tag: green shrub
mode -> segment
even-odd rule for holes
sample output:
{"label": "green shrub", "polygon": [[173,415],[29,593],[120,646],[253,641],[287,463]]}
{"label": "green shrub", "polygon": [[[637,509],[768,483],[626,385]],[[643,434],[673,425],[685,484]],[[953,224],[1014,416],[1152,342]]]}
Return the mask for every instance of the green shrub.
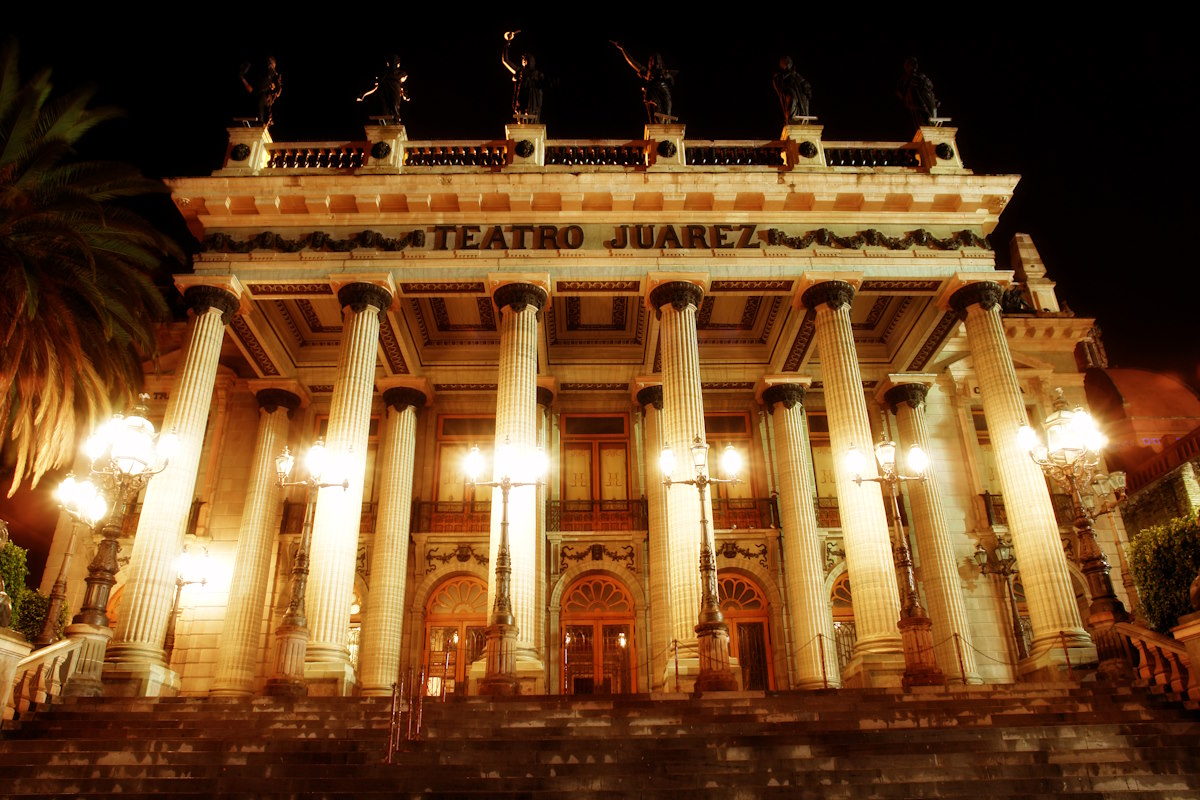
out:
{"label": "green shrub", "polygon": [[1200,520],[1195,513],[1190,516],[1176,518],[1163,525],[1152,526],[1141,531],[1130,543],[1130,565],[1139,596],[1141,611],[1152,628],[1164,633],[1176,625],[1179,617],[1192,612],[1189,595],[1190,586],[1200,570]]}
{"label": "green shrub", "polygon": [[[37,590],[26,589],[22,594],[19,606],[14,603],[14,615],[11,628],[20,632],[31,642],[37,639],[41,632],[44,621],[49,609],[50,598]],[[59,619],[57,625],[57,638],[61,639],[65,628],[70,618],[69,610],[65,604],[60,609]]]}
{"label": "green shrub", "polygon": [[15,544],[10,540],[0,550],[0,576],[3,580],[5,589],[12,601],[12,617],[10,628],[17,629],[18,620],[20,616],[22,603],[27,592],[26,579],[28,575],[27,556],[27,551]]}

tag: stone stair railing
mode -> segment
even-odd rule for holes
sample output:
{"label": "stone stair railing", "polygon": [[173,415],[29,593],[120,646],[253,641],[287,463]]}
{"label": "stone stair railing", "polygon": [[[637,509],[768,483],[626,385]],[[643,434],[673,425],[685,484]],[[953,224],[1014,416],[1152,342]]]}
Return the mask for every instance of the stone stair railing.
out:
{"label": "stone stair railing", "polygon": [[32,706],[41,705],[61,696],[67,680],[76,669],[85,640],[81,638],[69,637],[31,653],[18,662],[14,676],[11,696],[3,712],[3,720],[18,718]]}
{"label": "stone stair railing", "polygon": [[1146,686],[1161,687],[1165,690],[1179,694],[1193,701],[1200,700],[1200,683],[1191,668],[1189,656],[1185,645],[1175,639],[1130,622],[1123,622],[1116,625],[1116,629],[1132,646],[1140,661],[1135,667],[1135,674]]}

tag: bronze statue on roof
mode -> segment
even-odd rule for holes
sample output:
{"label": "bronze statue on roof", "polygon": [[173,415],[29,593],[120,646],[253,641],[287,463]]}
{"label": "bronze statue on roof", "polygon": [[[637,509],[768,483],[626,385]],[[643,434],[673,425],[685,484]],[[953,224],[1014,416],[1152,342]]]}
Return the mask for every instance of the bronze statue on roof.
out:
{"label": "bronze statue on roof", "polygon": [[672,114],[673,108],[671,91],[678,71],[666,69],[661,54],[657,52],[651,54],[645,66],[631,58],[625,50],[617,41],[609,40],[620,51],[625,60],[643,81],[643,98],[649,123],[669,123],[678,120]]}

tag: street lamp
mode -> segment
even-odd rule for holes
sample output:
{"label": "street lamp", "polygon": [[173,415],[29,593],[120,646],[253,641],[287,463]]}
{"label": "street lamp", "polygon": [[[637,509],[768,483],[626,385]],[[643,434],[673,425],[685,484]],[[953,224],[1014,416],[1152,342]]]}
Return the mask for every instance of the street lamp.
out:
{"label": "street lamp", "polygon": [[1015,593],[1015,576],[1018,572],[1016,556],[1012,546],[1005,538],[998,537],[996,546],[992,554],[995,561],[994,565],[989,559],[989,553],[981,543],[977,543],[973,557],[982,574],[994,574],[1000,576],[1006,585],[1010,604],[1012,630],[1020,661],[1029,657]]}
{"label": "street lamp", "polygon": [[543,485],[547,465],[544,451],[540,447],[532,453],[513,448],[507,436],[496,452],[493,461],[493,481],[478,481],[484,466],[484,459],[477,446],[473,446],[463,462],[464,470],[471,486],[500,488],[502,497],[502,513],[495,569],[496,593],[490,620],[486,630],[486,673],[480,683],[480,693],[486,695],[510,695],[520,693],[515,673],[515,654],[518,630],[512,608],[511,577],[512,572],[508,514],[509,494],[512,488]]}
{"label": "street lamp", "polygon": [[698,434],[693,440],[690,450],[694,477],[686,480],[672,480],[676,462],[674,453],[670,447],[664,447],[660,455],[660,468],[663,474],[663,483],[668,491],[676,483],[695,486],[699,494],[700,504],[700,555],[699,566],[701,586],[701,600],[696,630],[700,654],[698,672],[694,688],[696,692],[737,690],[737,680],[729,666],[729,638],[728,629],[719,606],[714,540],[705,510],[709,484],[728,484],[741,482],[737,475],[742,466],[741,455],[731,444],[727,445],[720,458],[720,467],[726,478],[713,478],[708,473],[708,456],[709,446]]}
{"label": "street lamp", "polygon": [[182,591],[185,586],[197,584],[204,586],[207,582],[208,552],[207,547],[197,546],[199,552],[192,551],[185,545],[177,562],[176,589],[164,640],[164,659],[169,667],[175,644],[176,627]]}
{"label": "street lamp", "polygon": [[178,439],[174,432],[157,434],[153,425],[146,417],[148,394],[141,394],[130,416],[116,415],[97,430],[85,443],[84,451],[91,461],[91,475],[101,490],[111,491],[113,497],[112,510],[101,532],[103,537],[89,566],[85,593],[80,611],[73,619],[73,623],[107,627],[109,622],[106,610],[111,589],[118,569],[119,538],[127,517],[130,505],[151,478],[164,470],[178,447]]}
{"label": "street lamp", "polygon": [[1129,614],[1115,593],[1110,574],[1110,565],[1096,538],[1092,523],[1097,518],[1114,510],[1125,498],[1125,474],[1120,472],[1105,474],[1099,471],[1100,452],[1107,442],[1094,419],[1080,407],[1070,409],[1059,387],[1054,398],[1054,409],[1044,423],[1047,444],[1043,445],[1034,431],[1027,425],[1018,430],[1018,442],[1047,476],[1065,489],[1072,508],[1074,527],[1078,538],[1080,567],[1087,581],[1091,597],[1088,621],[1100,661],[1100,671],[1104,674],[1126,674],[1132,666],[1124,639],[1115,630],[1116,623],[1128,621]]}
{"label": "street lamp", "polygon": [[78,481],[69,473],[55,491],[60,508],[72,518],[71,534],[63,556],[59,572],[50,594],[48,610],[40,633],[34,644],[36,648],[48,646],[58,640],[58,622],[66,597],[66,589],[70,563],[77,539],[78,528],[81,523],[91,531],[107,512],[107,501],[90,479]]}
{"label": "street lamp", "polygon": [[286,446],[276,460],[278,486],[282,488],[297,486],[305,486],[305,513],[300,539],[291,574],[289,603],[276,632],[276,644],[273,673],[266,683],[265,692],[268,696],[305,697],[309,688],[303,671],[309,633],[305,610],[305,596],[309,567],[309,553],[316,501],[319,489],[337,486],[348,489],[350,480],[343,474],[342,480],[325,480],[333,470],[332,457],[320,438],[310,447],[304,459],[307,477],[297,481],[289,481],[296,459]]}
{"label": "street lamp", "polygon": [[945,678],[933,657],[932,623],[920,602],[916,584],[910,547],[901,521],[899,507],[899,484],[908,481],[924,481],[929,458],[918,445],[914,444],[908,449],[907,466],[915,475],[903,475],[899,471],[896,459],[897,446],[882,430],[874,451],[880,474],[878,477],[862,477],[866,459],[852,443],[846,454],[845,462],[859,487],[865,481],[886,485],[890,491],[895,540],[896,569],[903,578],[900,587],[901,617],[897,624],[902,636],[905,662],[903,684],[905,688],[916,685],[945,685]]}

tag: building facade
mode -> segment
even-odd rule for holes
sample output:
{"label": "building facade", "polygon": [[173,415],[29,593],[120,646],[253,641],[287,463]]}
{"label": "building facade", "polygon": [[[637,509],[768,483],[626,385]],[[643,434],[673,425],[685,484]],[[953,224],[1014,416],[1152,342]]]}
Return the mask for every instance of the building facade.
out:
{"label": "building facade", "polygon": [[[127,528],[103,680],[112,694],[257,694],[278,666],[273,655],[306,508],[303,490],[278,487],[274,460],[285,445],[300,453],[322,438],[350,484],[318,491],[313,514],[305,670],[311,693],[389,693],[394,681],[413,675],[430,694],[479,690],[504,506],[511,545],[516,677],[523,693],[688,691],[712,660],[726,657],[739,687],[756,689],[899,685],[904,668],[891,498],[844,466],[848,449],[868,451],[881,436],[924,448],[932,462],[925,480],[903,486],[899,518],[912,546],[918,590],[932,621],[932,655],[949,682],[1010,682],[1096,661],[1069,513],[1017,441],[1017,427],[1046,417],[1058,386],[1073,405],[1085,403],[1076,350],[1093,339],[1093,321],[1062,311],[1032,242],[1020,234],[1011,246],[1013,271],[1000,270],[988,240],[1019,177],[974,174],[961,163],[953,128],[922,127],[911,143],[829,142],[814,125],[789,127],[776,142],[687,141],[683,126],[648,126],[642,141],[553,141],[542,126],[510,126],[500,141],[409,141],[402,127],[369,127],[362,143],[274,143],[263,128],[231,129],[225,165],[211,176],[170,181],[175,202],[201,246],[191,273],[176,280],[191,309],[190,323],[164,329],[160,372],[147,380],[152,420],[180,435],[180,454],[151,482]],[[471,484],[462,463],[471,448],[519,461],[541,447],[550,462],[544,485],[501,490]],[[688,484],[696,441],[717,453],[732,447],[746,464],[737,483],[714,483],[707,497]],[[706,590],[699,574],[705,530],[712,538],[717,596],[729,641],[696,623]],[[1009,578],[980,572],[974,553],[1011,540],[1020,573]],[[207,552],[207,582],[177,589],[177,558],[183,550]],[[1097,525],[1126,605],[1119,520]],[[672,487],[665,486],[658,459],[665,446],[676,454]],[[45,583],[52,582],[68,535],[60,525]],[[174,614],[174,650],[162,649]],[[78,578],[90,553],[76,554]]]}

